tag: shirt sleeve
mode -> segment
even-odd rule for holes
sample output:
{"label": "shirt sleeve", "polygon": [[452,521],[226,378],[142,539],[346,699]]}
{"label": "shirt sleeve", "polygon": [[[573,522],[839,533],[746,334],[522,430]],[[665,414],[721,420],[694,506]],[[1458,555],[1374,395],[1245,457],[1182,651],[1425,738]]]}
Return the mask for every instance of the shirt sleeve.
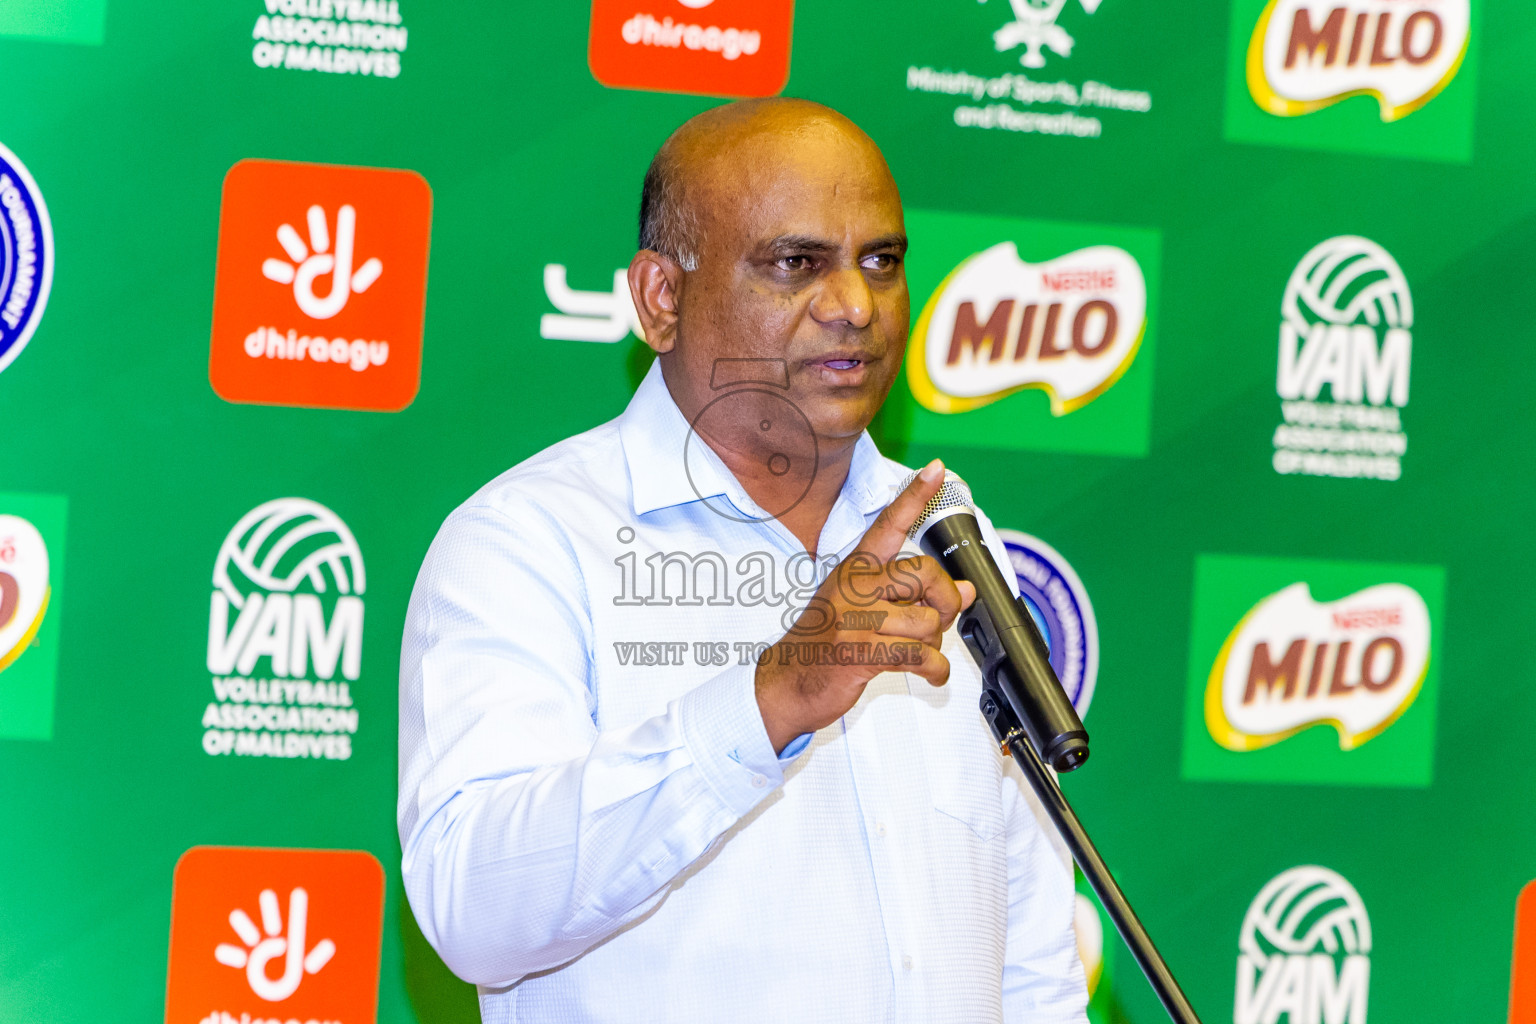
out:
{"label": "shirt sleeve", "polygon": [[646,912],[662,898],[669,883],[784,780],[782,768],[805,744],[774,754],[755,699],[754,666],[733,666],[670,704],[663,714],[627,728],[598,732],[593,720],[591,622],[578,563],[560,531],[547,524],[514,522],[497,509],[466,505],[451,516],[429,550],[406,615],[401,664],[399,825],[405,888],[422,932],[456,975],[486,987],[500,987],[572,959]]}
{"label": "shirt sleeve", "polygon": [[1015,762],[1009,759],[1002,780],[1007,826],[1007,852],[1009,868],[1008,917],[1003,984],[1004,1020],[1010,1024],[1086,1024],[1087,990],[1083,966],[1078,952],[1074,924],[1076,900],[1073,863],[1069,850]]}

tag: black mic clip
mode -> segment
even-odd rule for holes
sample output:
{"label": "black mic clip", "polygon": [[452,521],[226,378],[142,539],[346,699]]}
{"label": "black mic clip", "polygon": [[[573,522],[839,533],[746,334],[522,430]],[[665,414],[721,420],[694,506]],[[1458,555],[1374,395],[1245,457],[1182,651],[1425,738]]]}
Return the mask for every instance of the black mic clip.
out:
{"label": "black mic clip", "polygon": [[[1019,684],[1006,648],[984,603],[978,600],[958,616],[956,629],[981,671],[983,684],[980,706],[1006,757],[1011,743],[1025,735],[1040,758],[1060,771],[1073,771],[1086,760],[1089,750],[1086,731],[1075,730],[1051,735],[1032,735],[1023,723],[1049,720],[1048,716],[1037,714],[1017,714],[1014,709],[1027,707],[1024,687]],[[1048,663],[1048,649],[1023,598],[1015,598],[1016,606],[1028,630],[1028,639],[1042,660]]]}

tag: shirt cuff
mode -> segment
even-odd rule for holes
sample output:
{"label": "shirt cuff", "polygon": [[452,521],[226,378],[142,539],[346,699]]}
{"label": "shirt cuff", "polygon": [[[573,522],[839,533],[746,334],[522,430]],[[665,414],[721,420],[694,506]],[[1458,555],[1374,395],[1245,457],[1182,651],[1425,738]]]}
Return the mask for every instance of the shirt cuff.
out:
{"label": "shirt cuff", "polygon": [[704,778],[721,801],[739,816],[746,814],[784,781],[783,766],[804,750],[809,742],[809,735],[798,737],[786,746],[782,759],[772,748],[755,695],[756,665],[734,666],[684,695],[679,701],[678,718],[683,741]]}

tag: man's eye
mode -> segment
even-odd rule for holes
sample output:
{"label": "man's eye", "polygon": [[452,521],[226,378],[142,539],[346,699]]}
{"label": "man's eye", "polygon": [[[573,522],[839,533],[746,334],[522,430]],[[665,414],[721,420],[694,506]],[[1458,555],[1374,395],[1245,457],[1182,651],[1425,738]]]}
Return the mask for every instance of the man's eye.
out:
{"label": "man's eye", "polygon": [[885,272],[895,269],[900,263],[899,257],[892,253],[878,253],[865,257],[862,264],[868,269]]}
{"label": "man's eye", "polygon": [[776,264],[782,269],[789,272],[796,273],[811,269],[812,265],[812,258],[805,255],[793,255],[779,259]]}

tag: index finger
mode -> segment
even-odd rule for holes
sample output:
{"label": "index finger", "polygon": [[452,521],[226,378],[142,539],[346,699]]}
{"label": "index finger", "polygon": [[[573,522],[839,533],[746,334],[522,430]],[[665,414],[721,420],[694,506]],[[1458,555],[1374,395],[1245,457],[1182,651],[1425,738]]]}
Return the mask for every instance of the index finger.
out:
{"label": "index finger", "polygon": [[943,483],[944,469],[941,460],[935,459],[922,469],[880,514],[869,528],[858,546],[858,550],[865,551],[878,558],[881,563],[887,562],[897,554],[908,537],[908,533],[926,505],[939,491]]}

